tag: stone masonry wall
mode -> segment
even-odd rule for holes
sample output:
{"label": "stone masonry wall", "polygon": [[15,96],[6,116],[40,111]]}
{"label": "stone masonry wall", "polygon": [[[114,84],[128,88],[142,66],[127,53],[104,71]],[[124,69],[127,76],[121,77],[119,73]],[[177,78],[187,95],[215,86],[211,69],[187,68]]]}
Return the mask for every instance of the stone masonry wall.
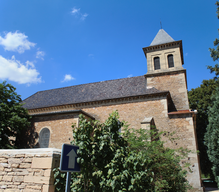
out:
{"label": "stone masonry wall", "polygon": [[58,115],[42,116],[34,117],[34,121],[35,131],[39,134],[42,129],[44,128],[48,128],[50,131],[50,135],[49,148],[59,148],[61,149],[63,143],[67,143],[69,144],[71,143],[69,142],[73,140],[72,131],[72,125],[75,124],[77,125],[78,123],[78,114],[62,114]]}
{"label": "stone masonry wall", "polygon": [[156,76],[148,76],[148,78],[146,74],[147,82],[147,86],[150,87],[154,87],[159,90],[162,91],[170,91],[171,97],[175,106],[177,110],[188,110],[189,108],[188,98],[187,91],[186,78],[186,74],[183,72],[178,72],[174,74],[168,74],[164,75],[164,74]]}
{"label": "stone masonry wall", "polygon": [[[189,155],[188,159],[192,166],[192,173],[188,175],[188,179],[194,188],[199,188],[201,184],[200,183],[200,177],[198,163],[198,158],[196,152],[195,132],[192,115],[190,114],[170,116],[168,114],[167,99],[166,95],[161,97],[138,99],[131,101],[125,101],[123,100],[115,102],[107,103],[99,103],[91,105],[84,106],[80,108],[68,108],[68,110],[76,110],[81,109],[101,122],[104,122],[109,116],[109,114],[116,110],[119,112],[120,120],[125,120],[130,124],[129,128],[139,129],[141,126],[141,122],[146,118],[153,118],[156,126],[160,131],[175,132],[175,137],[179,137],[179,140],[175,143],[170,142],[166,143],[166,146],[172,148],[186,147],[190,149],[194,152]],[[69,126],[68,131],[70,131],[68,136],[72,136],[71,123],[70,123],[73,119],[69,113],[69,118],[62,119],[58,116],[53,116],[53,119],[45,119],[41,118],[36,123],[38,128],[42,127],[46,127],[50,126],[51,132],[55,133],[56,141],[61,141],[53,143],[54,138],[50,140],[50,146],[54,145],[58,148],[61,148],[62,140],[64,141],[64,137],[61,136],[67,131],[67,125]],[[66,119],[68,119],[69,124],[65,123]]]}
{"label": "stone masonry wall", "polygon": [[54,181],[53,176],[52,169],[59,166],[59,163],[61,151],[62,150],[56,149],[45,148],[47,149],[23,149],[13,150],[15,149],[7,150],[0,150],[0,192],[54,192],[54,184],[53,186]]}

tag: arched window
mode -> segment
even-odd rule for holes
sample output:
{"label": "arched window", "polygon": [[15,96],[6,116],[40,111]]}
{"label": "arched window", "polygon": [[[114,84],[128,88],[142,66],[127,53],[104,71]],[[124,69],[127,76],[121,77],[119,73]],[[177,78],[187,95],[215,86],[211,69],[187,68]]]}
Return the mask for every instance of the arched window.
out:
{"label": "arched window", "polygon": [[50,136],[50,130],[48,128],[44,128],[40,131],[39,138],[39,147],[42,148],[48,148],[49,144]]}
{"label": "arched window", "polygon": [[154,70],[156,70],[160,69],[160,58],[158,57],[154,57]]}
{"label": "arched window", "polygon": [[173,56],[171,53],[169,56],[168,54],[168,66],[169,68],[174,67],[174,63]]}

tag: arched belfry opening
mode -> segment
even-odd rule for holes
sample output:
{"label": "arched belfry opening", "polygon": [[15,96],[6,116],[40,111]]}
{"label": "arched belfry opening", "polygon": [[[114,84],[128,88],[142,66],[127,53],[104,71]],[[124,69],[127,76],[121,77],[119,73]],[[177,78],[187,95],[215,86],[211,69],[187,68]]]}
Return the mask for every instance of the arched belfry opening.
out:
{"label": "arched belfry opening", "polygon": [[168,66],[169,68],[174,67],[174,63],[173,54],[170,54],[166,57],[168,57]]}
{"label": "arched belfry opening", "polygon": [[156,70],[160,69],[160,58],[158,57],[154,57],[154,70]]}

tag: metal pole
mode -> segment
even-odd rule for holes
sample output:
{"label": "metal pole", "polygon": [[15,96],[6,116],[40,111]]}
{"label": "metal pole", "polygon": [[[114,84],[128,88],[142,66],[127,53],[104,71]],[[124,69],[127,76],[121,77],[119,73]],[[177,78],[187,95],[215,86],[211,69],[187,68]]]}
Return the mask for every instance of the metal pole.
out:
{"label": "metal pole", "polygon": [[66,183],[66,185],[65,192],[70,192],[70,188],[71,176],[71,172],[67,172]]}

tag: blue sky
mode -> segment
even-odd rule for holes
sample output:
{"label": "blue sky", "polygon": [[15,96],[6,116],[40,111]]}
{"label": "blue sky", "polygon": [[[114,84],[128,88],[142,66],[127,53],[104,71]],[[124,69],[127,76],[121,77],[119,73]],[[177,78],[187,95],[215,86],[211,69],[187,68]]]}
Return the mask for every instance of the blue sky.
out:
{"label": "blue sky", "polygon": [[160,21],[161,19],[163,29],[175,40],[183,40],[184,66],[187,70],[188,89],[199,87],[203,79],[209,79],[213,77],[209,72],[206,66],[216,64],[211,58],[208,48],[213,46],[214,39],[218,37],[218,20],[216,16],[216,9],[215,0],[190,0],[192,1],[164,0],[149,1],[143,0],[98,0],[24,0],[20,1],[14,0],[0,0],[0,83],[5,80],[17,88],[17,92],[24,99],[39,91],[56,88],[81,84],[143,75],[147,73],[147,63],[142,48],[150,45],[160,28]]}

